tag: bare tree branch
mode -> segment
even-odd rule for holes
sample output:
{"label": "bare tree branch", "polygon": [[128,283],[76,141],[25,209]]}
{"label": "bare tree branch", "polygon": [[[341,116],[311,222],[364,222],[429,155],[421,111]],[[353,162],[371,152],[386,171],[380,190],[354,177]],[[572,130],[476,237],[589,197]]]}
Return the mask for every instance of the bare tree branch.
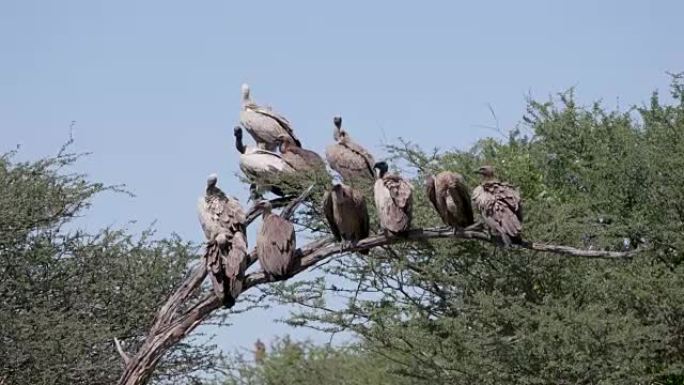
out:
{"label": "bare tree branch", "polygon": [[[207,274],[205,262],[200,262],[160,308],[147,338],[133,358],[127,357],[117,342],[117,349],[124,359],[125,369],[117,385],[142,385],[148,382],[158,362],[169,349],[184,338],[221,306],[221,300],[210,291],[203,294],[199,291]],[[417,242],[435,239],[474,240],[495,244],[496,242],[488,233],[470,229],[456,232],[451,228],[436,228],[414,229],[403,236],[385,235],[375,235],[360,241],[355,245],[339,244],[332,237],[316,240],[296,250],[298,261],[291,277],[302,272],[331,256],[343,253],[372,249],[402,242]],[[587,250],[570,247],[532,242],[524,242],[513,249],[526,249],[572,257],[596,259],[629,260],[641,250],[635,250],[623,252],[598,250]],[[294,200],[288,201],[281,199],[270,202],[279,208],[288,204],[281,214],[285,217],[290,217],[301,203],[308,197],[312,190],[312,186]],[[251,288],[272,281],[261,271],[249,274],[243,278],[243,293]],[[253,206],[247,213],[247,225],[257,218],[261,210]],[[181,312],[181,306],[187,303],[193,295],[198,295],[200,299],[188,308]],[[252,252],[248,257],[248,267],[257,262],[257,256]]]}
{"label": "bare tree branch", "polygon": [[124,365],[127,366],[131,360],[125,352],[119,340],[115,336],[114,341],[115,345],[118,352],[122,358],[124,362]]}
{"label": "bare tree branch", "polygon": [[[449,238],[484,241],[490,243],[496,243],[487,233],[476,231],[462,231],[456,232],[450,227],[437,228],[415,229],[409,231],[405,236],[383,235],[372,236],[360,241],[355,245],[342,245],[333,241],[329,241],[322,244],[320,240],[310,244],[298,250],[301,254],[301,260],[294,274],[305,270],[332,255],[341,253],[365,250],[401,242],[423,241],[431,239]],[[586,250],[565,246],[551,245],[533,242],[526,242],[521,245],[517,245],[513,249],[526,249],[573,257],[596,259],[612,259],[627,260],[632,258],[639,250],[634,250],[625,252],[598,250]],[[246,277],[245,287],[251,287],[268,281],[263,272],[255,272]]]}
{"label": "bare tree branch", "polygon": [[286,219],[290,219],[294,214],[299,205],[306,199],[309,197],[312,192],[315,185],[312,184],[296,199],[289,203],[287,207],[281,212],[280,216]]}

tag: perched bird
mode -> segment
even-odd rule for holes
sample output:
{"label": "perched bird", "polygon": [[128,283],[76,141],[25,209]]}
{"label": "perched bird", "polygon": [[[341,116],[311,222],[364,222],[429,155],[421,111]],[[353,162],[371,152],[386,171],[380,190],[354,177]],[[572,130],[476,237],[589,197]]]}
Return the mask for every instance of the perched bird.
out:
{"label": "perched bird", "polygon": [[378,162],[373,166],[377,171],[377,178],[374,187],[374,193],[375,203],[381,227],[385,230],[395,234],[400,234],[409,230],[411,225],[412,213],[412,185],[400,176],[398,175],[387,174],[388,166],[386,162]]}
{"label": "perched bird", "polygon": [[[370,231],[369,220],[369,216],[365,199],[361,192],[343,184],[336,184],[324,195],[323,202],[323,209],[327,221],[333,234],[338,242],[342,240],[350,242],[354,244],[360,240],[369,236]],[[368,250],[358,251],[362,254],[368,254]]]}
{"label": "perched bird", "polygon": [[245,146],[242,141],[243,137],[242,129],[235,126],[234,131],[236,149],[240,152],[240,168],[252,184],[250,187],[253,199],[263,190],[268,190],[279,196],[284,196],[283,192],[276,184],[281,174],[294,172],[294,168],[282,158],[282,156],[274,152],[249,146]]}
{"label": "perched bird", "polygon": [[515,187],[507,183],[501,182],[496,179],[493,166],[482,166],[476,171],[482,178],[482,184],[474,189],[472,195],[472,200],[475,206],[480,212],[484,222],[493,234],[500,237],[505,246],[509,246],[513,243],[518,243],[522,242],[521,236],[523,216],[522,211],[521,198],[519,193]]}
{"label": "perched bird", "polygon": [[326,166],[324,161],[316,152],[301,148],[290,135],[281,134],[276,139],[282,158],[298,172],[307,171],[325,171]]}
{"label": "perched bird", "polygon": [[237,296],[242,291],[242,280],[246,267],[248,250],[245,228],[245,214],[236,198],[227,197],[222,190],[217,187],[217,176],[213,174],[208,177],[205,196],[200,198],[198,205],[199,220],[208,242],[206,263],[208,271],[210,272],[215,293],[223,302],[228,307],[233,305]]}
{"label": "perched bird", "polygon": [[462,175],[453,172],[443,171],[435,176],[429,175],[426,179],[426,193],[433,206],[446,225],[454,227],[455,230],[465,228],[473,224],[474,222],[470,193]]}
{"label": "perched bird", "polygon": [[295,261],[294,254],[296,247],[296,240],[294,227],[291,222],[277,215],[272,213],[271,203],[267,201],[263,201],[258,204],[263,209],[262,226],[257,237],[256,251],[258,259],[262,268],[266,274],[276,280],[288,278],[291,274]]}
{"label": "perched bird", "polygon": [[332,169],[338,172],[346,183],[350,183],[357,179],[366,179],[370,181],[374,180],[374,175],[373,166],[375,162],[373,156],[364,148],[352,140],[346,130],[342,129],[342,117],[334,117],[334,123],[335,127],[334,134],[335,143],[326,147],[326,158]]}
{"label": "perched bird", "polygon": [[253,137],[259,148],[273,151],[277,148],[276,140],[279,135],[288,135],[298,147],[302,145],[296,137],[290,123],[287,119],[275,112],[269,107],[262,107],[253,102],[250,96],[250,89],[247,84],[243,84],[241,88],[242,96],[242,106],[240,116],[240,123],[250,134]]}

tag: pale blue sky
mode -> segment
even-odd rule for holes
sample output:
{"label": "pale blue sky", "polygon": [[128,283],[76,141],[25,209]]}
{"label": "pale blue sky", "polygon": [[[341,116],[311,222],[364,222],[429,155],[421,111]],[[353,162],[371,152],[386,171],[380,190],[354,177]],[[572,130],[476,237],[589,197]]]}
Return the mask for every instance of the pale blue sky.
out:
{"label": "pale blue sky", "polygon": [[[243,198],[247,189],[231,177],[238,169],[231,131],[239,114],[239,89],[242,82],[251,83],[255,101],[271,105],[291,120],[305,146],[321,152],[332,139],[332,115],[341,114],[352,135],[382,157],[381,143],[403,136],[428,147],[464,148],[493,132],[480,126],[495,124],[486,105],[492,105],[504,130],[512,128],[521,118],[526,94],[541,98],[575,85],[581,102],[602,98],[609,106],[643,103],[655,88],[666,91],[669,80],[664,72],[684,70],[684,36],[681,29],[682,1],[423,1],[419,2],[321,1],[63,1],[3,0],[0,4],[0,152],[21,146],[20,158],[35,158],[54,153],[68,137],[69,122],[76,120],[76,150],[94,152],[78,166],[94,178],[112,184],[125,183],[138,197],[108,196],[99,199],[87,226],[124,225],[132,218],[146,225],[156,219],[161,235],[175,232],[192,241],[202,240],[194,206],[209,172],[219,171],[222,188]],[[270,324],[272,313],[257,312],[239,317],[236,327],[221,333],[221,345],[227,348],[249,345],[259,336],[267,339],[288,329]]]}

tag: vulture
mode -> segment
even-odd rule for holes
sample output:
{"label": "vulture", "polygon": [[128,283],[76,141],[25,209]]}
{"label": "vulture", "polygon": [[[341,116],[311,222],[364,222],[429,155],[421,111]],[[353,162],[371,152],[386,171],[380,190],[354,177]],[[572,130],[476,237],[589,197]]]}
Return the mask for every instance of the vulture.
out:
{"label": "vulture", "polygon": [[[336,184],[324,195],[323,202],[323,209],[327,221],[333,234],[338,242],[344,240],[354,244],[360,240],[369,236],[370,231],[369,220],[369,216],[365,199],[361,192],[343,184]],[[364,250],[358,252],[367,255],[369,250]]]}
{"label": "vulture", "polygon": [[312,171],[314,170],[318,171],[322,170],[325,172],[326,167],[324,161],[316,152],[304,149],[295,142],[291,136],[283,134],[276,139],[282,157],[284,161],[291,165],[294,170],[300,172]]}
{"label": "vulture", "polygon": [[240,114],[240,123],[250,134],[254,139],[258,147],[270,151],[274,151],[277,146],[276,141],[279,135],[288,135],[298,147],[302,145],[296,137],[290,123],[287,119],[275,112],[269,107],[262,107],[253,102],[250,96],[250,89],[247,84],[243,84],[241,89],[242,93],[242,106]]}
{"label": "vulture", "polygon": [[242,140],[243,136],[241,127],[235,127],[234,132],[236,149],[240,152],[240,167],[244,174],[252,183],[250,188],[254,197],[260,189],[266,189],[280,196],[284,195],[282,191],[278,186],[270,185],[269,183],[277,182],[279,174],[294,172],[294,168],[284,160],[282,156],[276,153],[267,150],[244,145]]}
{"label": "vulture", "polygon": [[373,156],[364,148],[352,140],[347,132],[342,127],[342,117],[335,117],[334,120],[335,129],[334,134],[335,143],[326,148],[326,158],[331,167],[340,174],[345,182],[349,183],[356,179],[366,179],[370,181],[374,180],[374,169],[373,171],[374,160]]}
{"label": "vulture", "polygon": [[519,193],[515,187],[507,183],[501,182],[496,179],[493,166],[482,166],[475,172],[482,176],[482,184],[473,190],[472,199],[474,205],[480,212],[485,224],[495,236],[499,236],[505,245],[509,246],[513,243],[518,243],[522,242],[521,234],[523,217],[522,212],[521,198]]}
{"label": "vulture", "polygon": [[445,224],[454,228],[454,230],[466,228],[474,223],[470,194],[468,188],[462,175],[452,172],[444,171],[434,176],[431,175],[426,178],[426,193],[433,206]]}
{"label": "vulture", "polygon": [[217,187],[217,176],[213,174],[208,177],[205,196],[200,198],[198,204],[198,214],[201,226],[205,234],[208,243],[207,250],[207,270],[210,272],[215,293],[222,299],[225,306],[229,307],[233,305],[237,296],[242,291],[242,280],[246,267],[248,250],[245,228],[245,214],[237,199],[226,196],[222,190]]}
{"label": "vulture", "polygon": [[388,166],[386,162],[378,162],[373,166],[377,171],[377,177],[374,187],[374,195],[375,203],[381,227],[385,230],[395,234],[399,234],[404,233],[410,229],[412,216],[412,185],[404,179],[398,175],[387,174]]}
{"label": "vulture", "polygon": [[294,227],[292,223],[276,214],[272,213],[271,203],[267,201],[263,201],[258,204],[263,210],[262,219],[263,223],[257,237],[256,251],[258,259],[262,268],[268,277],[277,280],[288,278],[291,275],[295,260],[294,255],[296,247],[296,240]]}

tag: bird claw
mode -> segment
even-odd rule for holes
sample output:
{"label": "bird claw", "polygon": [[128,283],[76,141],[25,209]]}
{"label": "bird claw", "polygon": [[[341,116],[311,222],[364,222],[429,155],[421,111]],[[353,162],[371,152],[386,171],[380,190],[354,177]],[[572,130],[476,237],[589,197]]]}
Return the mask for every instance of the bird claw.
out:
{"label": "bird claw", "polygon": [[353,247],[353,244],[349,241],[344,240],[340,242],[340,246],[339,251],[342,252]]}

